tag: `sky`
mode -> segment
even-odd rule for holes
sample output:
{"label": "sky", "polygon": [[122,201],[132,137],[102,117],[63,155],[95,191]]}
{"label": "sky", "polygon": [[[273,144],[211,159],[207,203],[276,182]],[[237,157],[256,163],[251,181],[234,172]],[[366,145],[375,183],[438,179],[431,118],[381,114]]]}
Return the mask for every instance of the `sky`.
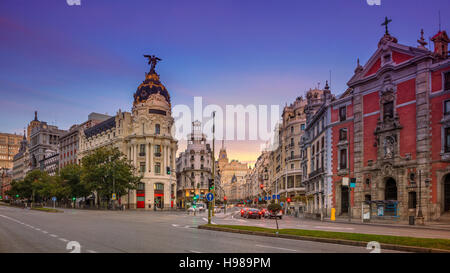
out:
{"label": "sky", "polygon": [[[386,15],[394,21],[389,25],[390,33],[403,44],[416,46],[422,27],[427,38],[438,32],[440,10],[442,30],[449,30],[450,0],[381,0],[381,6],[369,6],[366,0],[135,0],[81,0],[81,6],[70,6],[63,0],[1,0],[0,5],[0,132],[21,133],[34,116],[34,110],[38,111],[38,118],[63,129],[84,122],[90,112],[114,114],[119,110],[131,111],[133,95],[149,68],[142,54],[154,54],[164,60],[157,65],[157,70],[172,99],[172,106],[182,104],[193,106],[194,96],[202,96],[204,105],[280,105],[280,109],[311,88],[323,86],[331,78],[331,90],[335,95],[344,92],[356,66],[357,57],[364,64],[375,50],[385,30],[381,25]],[[259,156],[261,141],[226,141],[226,146],[229,158],[251,163]],[[179,151],[186,147],[181,141]]]}

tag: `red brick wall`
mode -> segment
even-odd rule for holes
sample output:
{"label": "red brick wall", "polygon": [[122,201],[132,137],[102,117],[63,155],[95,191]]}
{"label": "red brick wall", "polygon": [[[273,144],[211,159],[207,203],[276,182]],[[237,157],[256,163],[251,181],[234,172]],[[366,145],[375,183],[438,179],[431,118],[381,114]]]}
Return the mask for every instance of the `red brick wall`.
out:
{"label": "red brick wall", "polygon": [[377,147],[374,146],[375,141],[375,137],[374,132],[376,128],[377,122],[379,116],[378,114],[370,116],[366,117],[365,117],[363,121],[364,127],[363,138],[364,136],[363,145],[363,149],[364,153],[363,160],[363,166],[368,166],[368,160],[372,160],[375,162],[377,158]]}
{"label": "red brick wall", "polygon": [[380,109],[379,100],[379,93],[380,92],[376,91],[363,96],[363,114],[366,114],[381,110]]}
{"label": "red brick wall", "polygon": [[416,159],[416,134],[417,136],[416,129],[416,105],[417,104],[413,103],[396,109],[399,117],[400,124],[404,127],[400,131],[400,140],[399,138],[400,148],[399,146],[401,156],[405,156],[406,153],[410,153],[412,159]]}
{"label": "red brick wall", "polygon": [[416,99],[415,93],[415,87],[416,83],[415,78],[414,79],[408,80],[398,84],[397,87],[397,96],[396,103],[397,105],[412,101]]}

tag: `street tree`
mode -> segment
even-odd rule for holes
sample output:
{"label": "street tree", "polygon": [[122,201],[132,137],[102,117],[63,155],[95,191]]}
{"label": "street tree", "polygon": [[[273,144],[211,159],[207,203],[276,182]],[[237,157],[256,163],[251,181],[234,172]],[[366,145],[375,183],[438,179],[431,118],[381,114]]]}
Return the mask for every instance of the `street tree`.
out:
{"label": "street tree", "polygon": [[141,180],[143,176],[136,176],[135,173],[136,169],[134,167],[127,159],[124,154],[120,152],[118,148],[114,147],[102,147],[93,151],[82,159],[82,170],[81,181],[90,192],[96,192],[98,199],[98,204],[100,204],[100,200],[104,199],[111,200],[111,196],[114,191],[119,196],[123,195],[132,189],[135,189],[137,185]]}

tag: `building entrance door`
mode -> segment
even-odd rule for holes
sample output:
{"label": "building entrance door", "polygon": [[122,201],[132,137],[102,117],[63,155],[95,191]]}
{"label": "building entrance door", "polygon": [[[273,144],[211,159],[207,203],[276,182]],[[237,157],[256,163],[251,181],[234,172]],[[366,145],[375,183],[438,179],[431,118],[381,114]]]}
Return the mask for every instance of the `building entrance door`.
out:
{"label": "building entrance door", "polygon": [[444,211],[450,211],[450,174],[446,175],[444,183]]}
{"label": "building entrance door", "polygon": [[396,181],[392,178],[388,178],[387,182],[386,180],[385,191],[385,200],[397,200],[397,190]]}
{"label": "building entrance door", "polygon": [[350,189],[346,186],[342,186],[341,189],[341,213],[348,213],[349,203],[349,193],[348,189]]}

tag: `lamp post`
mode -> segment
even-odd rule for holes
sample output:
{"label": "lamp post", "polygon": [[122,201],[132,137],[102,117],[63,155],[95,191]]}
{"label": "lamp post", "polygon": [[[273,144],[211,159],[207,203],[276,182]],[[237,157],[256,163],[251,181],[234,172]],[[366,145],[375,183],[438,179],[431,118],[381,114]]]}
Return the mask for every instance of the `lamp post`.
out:
{"label": "lamp post", "polygon": [[416,216],[417,222],[418,224],[423,225],[424,223],[424,219],[422,211],[421,199],[421,170],[419,170],[419,196],[418,209],[417,218]]}

